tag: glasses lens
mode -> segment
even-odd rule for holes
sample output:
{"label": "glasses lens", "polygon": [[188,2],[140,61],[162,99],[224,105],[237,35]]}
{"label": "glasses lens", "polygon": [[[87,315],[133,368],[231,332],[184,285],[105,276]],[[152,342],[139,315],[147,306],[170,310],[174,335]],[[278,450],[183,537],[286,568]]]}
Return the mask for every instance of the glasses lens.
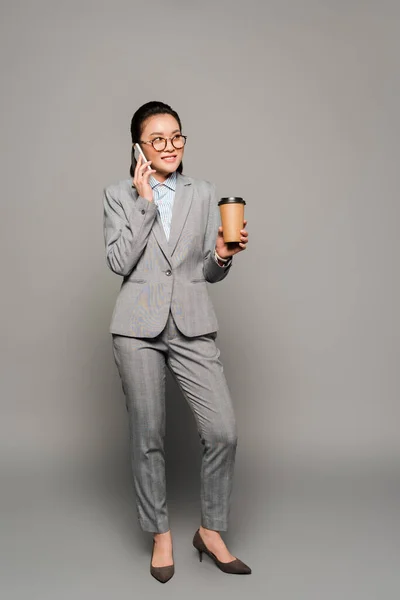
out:
{"label": "glasses lens", "polygon": [[183,147],[185,143],[185,139],[183,135],[177,135],[172,138],[172,142],[173,146],[177,149],[179,149]]}
{"label": "glasses lens", "polygon": [[165,138],[158,137],[151,141],[154,148],[156,151],[160,151],[164,150],[166,146],[166,142]]}

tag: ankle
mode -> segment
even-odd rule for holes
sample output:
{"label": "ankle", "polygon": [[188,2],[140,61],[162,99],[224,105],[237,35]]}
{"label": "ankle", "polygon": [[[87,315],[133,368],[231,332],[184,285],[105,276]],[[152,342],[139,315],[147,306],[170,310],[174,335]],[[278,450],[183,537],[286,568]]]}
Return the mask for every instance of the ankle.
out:
{"label": "ankle", "polygon": [[161,541],[171,540],[171,532],[169,529],[167,532],[159,533],[153,533],[153,539],[156,543],[158,541],[162,542]]}
{"label": "ankle", "polygon": [[206,528],[202,526],[200,526],[199,529],[200,534],[202,535],[202,534],[208,537],[218,538],[221,537],[219,531]]}

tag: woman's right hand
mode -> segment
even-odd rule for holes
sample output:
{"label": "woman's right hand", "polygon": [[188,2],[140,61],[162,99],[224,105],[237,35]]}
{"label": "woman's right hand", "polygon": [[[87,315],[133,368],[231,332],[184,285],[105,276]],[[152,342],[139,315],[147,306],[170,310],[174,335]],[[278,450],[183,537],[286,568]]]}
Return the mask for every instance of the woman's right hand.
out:
{"label": "woman's right hand", "polygon": [[151,186],[149,182],[149,176],[157,171],[153,169],[149,170],[147,165],[150,165],[151,161],[144,161],[140,154],[135,168],[134,174],[133,183],[139,195],[144,198],[151,202],[153,201],[153,192]]}

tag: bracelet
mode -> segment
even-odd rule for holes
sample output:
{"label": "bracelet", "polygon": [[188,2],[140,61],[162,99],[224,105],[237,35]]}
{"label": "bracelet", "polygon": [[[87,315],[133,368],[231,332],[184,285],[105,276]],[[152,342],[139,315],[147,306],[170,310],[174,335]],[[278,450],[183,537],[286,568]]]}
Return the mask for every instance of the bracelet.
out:
{"label": "bracelet", "polygon": [[217,252],[215,248],[214,250],[214,254],[216,259],[224,263],[228,262],[230,259],[230,257],[226,258],[225,259],[220,257]]}

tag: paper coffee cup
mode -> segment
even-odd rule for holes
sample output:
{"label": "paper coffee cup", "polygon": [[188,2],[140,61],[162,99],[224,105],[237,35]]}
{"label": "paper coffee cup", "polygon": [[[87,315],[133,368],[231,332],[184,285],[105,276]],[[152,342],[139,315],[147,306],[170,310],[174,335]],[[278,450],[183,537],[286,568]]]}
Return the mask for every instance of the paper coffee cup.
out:
{"label": "paper coffee cup", "polygon": [[223,238],[225,243],[234,242],[241,242],[241,237],[240,230],[242,230],[244,226],[244,206],[246,203],[243,198],[237,197],[227,197],[221,199],[218,204],[220,209],[221,223],[223,230]]}

